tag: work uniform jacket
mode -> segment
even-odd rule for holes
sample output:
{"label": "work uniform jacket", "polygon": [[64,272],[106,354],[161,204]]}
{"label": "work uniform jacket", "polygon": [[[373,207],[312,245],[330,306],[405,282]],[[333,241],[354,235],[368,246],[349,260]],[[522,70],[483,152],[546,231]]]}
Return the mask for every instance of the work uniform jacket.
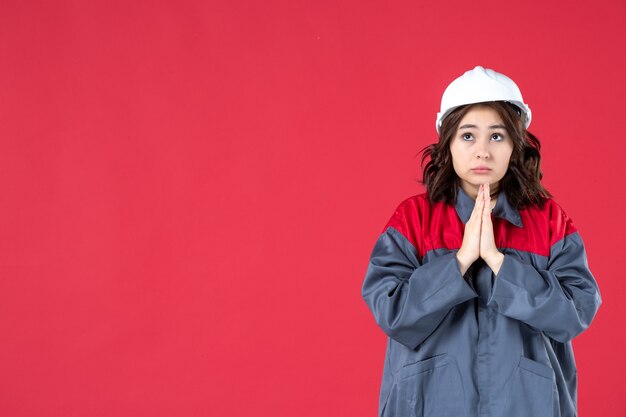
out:
{"label": "work uniform jacket", "polygon": [[479,258],[462,277],[455,255],[462,243],[464,227],[474,207],[474,201],[459,188],[456,204],[431,203],[426,193],[410,197],[400,204],[380,235],[373,250],[362,289],[362,293],[378,324],[388,336],[380,398],[379,415],[389,417],[566,417],[577,416],[577,375],[571,340],[589,326],[601,302],[598,286],[588,267],[583,243],[571,220],[553,200],[548,199],[543,207],[533,206],[518,210],[510,205],[504,193],[499,193],[492,215],[496,245],[505,257],[497,275]]}

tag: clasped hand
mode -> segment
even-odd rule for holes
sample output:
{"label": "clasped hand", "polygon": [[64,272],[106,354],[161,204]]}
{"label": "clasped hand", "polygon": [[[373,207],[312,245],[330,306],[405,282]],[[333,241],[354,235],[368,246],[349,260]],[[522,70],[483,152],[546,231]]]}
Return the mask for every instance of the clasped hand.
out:
{"label": "clasped hand", "polygon": [[469,219],[466,224],[462,244],[456,255],[462,275],[466,273],[468,268],[479,258],[482,258],[495,274],[497,274],[505,257],[496,247],[491,216],[491,200],[489,190],[489,184],[480,185],[473,210]]}

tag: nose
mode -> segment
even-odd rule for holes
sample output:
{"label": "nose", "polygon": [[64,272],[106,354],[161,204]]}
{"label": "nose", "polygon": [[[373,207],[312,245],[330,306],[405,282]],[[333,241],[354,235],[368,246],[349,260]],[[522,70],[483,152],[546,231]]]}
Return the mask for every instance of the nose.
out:
{"label": "nose", "polygon": [[479,135],[474,145],[474,149],[477,160],[478,159],[486,160],[490,158],[490,154],[489,150],[490,140],[488,135]]}
{"label": "nose", "polygon": [[479,147],[476,151],[476,157],[479,159],[489,159],[490,156],[488,150],[483,146],[481,147]]}

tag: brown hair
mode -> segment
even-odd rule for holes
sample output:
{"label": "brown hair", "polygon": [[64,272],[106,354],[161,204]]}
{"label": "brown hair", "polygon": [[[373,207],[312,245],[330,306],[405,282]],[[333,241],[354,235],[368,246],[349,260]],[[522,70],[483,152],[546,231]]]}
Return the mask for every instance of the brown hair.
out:
{"label": "brown hair", "polygon": [[513,142],[513,149],[507,171],[500,183],[500,189],[506,196],[511,205],[519,209],[534,204],[543,205],[545,199],[552,196],[541,184],[542,174],[540,167],[540,141],[523,127],[523,116],[517,107],[507,102],[495,101],[462,106],[452,111],[443,121],[440,129],[438,142],[422,149],[422,157],[423,177],[422,182],[425,186],[432,202],[443,201],[450,204],[455,203],[460,180],[454,171],[450,149],[451,142],[456,133],[459,123],[471,108],[478,105],[487,107],[496,111],[503,121],[507,131]]}

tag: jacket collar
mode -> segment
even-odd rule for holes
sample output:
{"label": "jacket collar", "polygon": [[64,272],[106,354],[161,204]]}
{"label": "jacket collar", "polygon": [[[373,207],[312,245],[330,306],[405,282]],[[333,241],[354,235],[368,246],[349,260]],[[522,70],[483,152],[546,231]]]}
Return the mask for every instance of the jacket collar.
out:
{"label": "jacket collar", "polygon": [[[493,213],[494,217],[504,219],[518,227],[523,227],[519,210],[510,205],[506,197],[505,193],[501,192],[498,195],[495,207],[494,206]],[[466,224],[469,219],[476,202],[459,187],[456,200],[455,209],[460,219]]]}

